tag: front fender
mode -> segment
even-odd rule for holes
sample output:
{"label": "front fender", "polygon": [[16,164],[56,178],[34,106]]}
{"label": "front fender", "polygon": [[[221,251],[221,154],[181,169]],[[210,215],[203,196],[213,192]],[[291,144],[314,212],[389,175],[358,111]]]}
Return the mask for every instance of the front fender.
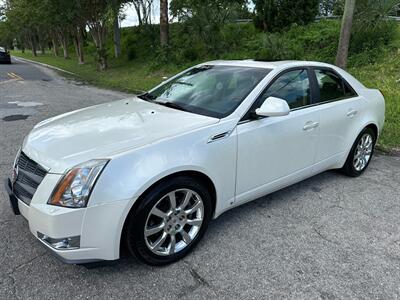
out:
{"label": "front fender", "polygon": [[210,131],[199,130],[189,134],[162,141],[123,153],[113,157],[99,178],[89,200],[88,206],[92,206],[115,201],[137,198],[153,184],[165,177],[178,172],[187,171],[194,171],[202,173],[212,180],[216,191],[216,212],[229,206],[234,199],[236,170],[236,148],[237,138],[236,134],[232,134],[220,140],[209,143]]}

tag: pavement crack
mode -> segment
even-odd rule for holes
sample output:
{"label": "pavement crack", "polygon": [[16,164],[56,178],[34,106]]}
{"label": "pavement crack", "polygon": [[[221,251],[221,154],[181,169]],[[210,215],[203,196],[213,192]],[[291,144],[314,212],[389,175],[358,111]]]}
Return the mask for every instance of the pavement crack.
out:
{"label": "pavement crack", "polygon": [[15,282],[15,278],[10,274],[7,275],[11,280],[12,295],[17,299],[20,299],[17,294],[17,292]]}
{"label": "pavement crack", "polygon": [[191,275],[194,279],[196,281],[201,285],[203,285],[207,287],[210,287],[210,284],[197,272],[194,268],[190,268],[189,271]]}
{"label": "pavement crack", "polygon": [[313,228],[313,229],[317,234],[320,238],[330,243],[332,243],[336,245],[339,245],[339,243],[330,239],[320,232],[319,229],[318,229],[314,227]]}
{"label": "pavement crack", "polygon": [[191,275],[195,282],[195,284],[194,285],[190,285],[184,286],[178,296],[179,299],[188,296],[202,286],[208,288],[217,296],[217,294],[214,290],[213,288],[207,280],[199,274],[195,268],[189,263],[185,261],[183,261],[184,265],[186,265],[189,270],[190,275]]}
{"label": "pavement crack", "polygon": [[27,261],[23,263],[18,265],[11,270],[7,275],[10,276],[16,271],[17,271],[24,267],[28,265],[37,259],[45,255],[47,253],[45,252],[41,254],[34,257]]}

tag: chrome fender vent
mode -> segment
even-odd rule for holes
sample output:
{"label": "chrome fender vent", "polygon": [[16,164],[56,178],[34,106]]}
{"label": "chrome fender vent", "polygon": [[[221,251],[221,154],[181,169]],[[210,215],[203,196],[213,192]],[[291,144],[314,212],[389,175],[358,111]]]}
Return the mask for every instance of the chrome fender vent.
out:
{"label": "chrome fender vent", "polygon": [[218,140],[223,139],[229,136],[231,132],[232,131],[228,131],[214,135],[209,138],[208,143],[210,143]]}

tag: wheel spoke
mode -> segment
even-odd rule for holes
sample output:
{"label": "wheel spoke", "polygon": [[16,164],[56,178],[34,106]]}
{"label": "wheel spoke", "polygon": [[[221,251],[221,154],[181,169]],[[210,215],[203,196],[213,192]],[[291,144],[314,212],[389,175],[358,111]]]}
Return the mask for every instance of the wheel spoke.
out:
{"label": "wheel spoke", "polygon": [[145,236],[147,237],[155,234],[159,232],[164,229],[165,224],[164,223],[160,223],[162,224],[146,229],[145,232]]}
{"label": "wheel spoke", "polygon": [[152,245],[152,249],[154,250],[158,250],[165,241],[168,235],[166,234],[168,233],[163,232],[162,236],[153,244]]}
{"label": "wheel spoke", "polygon": [[362,142],[363,147],[366,143],[368,137],[369,136],[365,135],[363,136],[361,142],[362,140]]}
{"label": "wheel spoke", "polygon": [[190,200],[192,196],[193,195],[191,191],[186,191],[185,197],[181,205],[180,206],[181,209],[185,209],[187,205],[188,205]]}
{"label": "wheel spoke", "polygon": [[183,231],[180,232],[182,237],[183,241],[188,245],[192,240],[188,233],[187,232],[183,230]]}
{"label": "wheel spoke", "polygon": [[357,160],[354,166],[358,171],[361,162],[361,158],[357,158]]}
{"label": "wheel spoke", "polygon": [[202,223],[202,219],[193,219],[195,220],[188,219],[186,223],[189,225],[194,226],[200,226]]}
{"label": "wheel spoke", "polygon": [[172,192],[168,194],[168,197],[170,202],[170,206],[171,210],[174,210],[176,207],[176,199],[175,192]]}
{"label": "wheel spoke", "polygon": [[366,147],[367,148],[371,146],[373,141],[372,140],[371,136],[368,135],[366,142],[365,148]]}
{"label": "wheel spoke", "polygon": [[365,156],[362,156],[362,169],[366,166],[367,162],[367,160]]}
{"label": "wheel spoke", "polygon": [[165,218],[167,217],[167,213],[166,213],[162,211],[156,207],[154,207],[151,212],[152,215],[155,215],[161,218]]}
{"label": "wheel spoke", "polygon": [[142,233],[144,237],[147,248],[153,253],[157,255],[164,256],[173,255],[180,252],[188,246],[198,234],[204,222],[204,206],[202,198],[194,190],[187,188],[180,188],[162,195],[153,206],[148,215]]}
{"label": "wheel spoke", "polygon": [[175,235],[170,235],[171,239],[171,242],[169,246],[168,254],[170,255],[174,253],[175,253],[176,239]]}
{"label": "wheel spoke", "polygon": [[189,209],[185,211],[188,215],[193,213],[194,212],[199,208],[200,208],[202,203],[201,202],[197,200],[197,201],[194,205],[194,206]]}
{"label": "wheel spoke", "polygon": [[360,156],[361,154],[358,150],[354,157],[354,160],[358,159]]}

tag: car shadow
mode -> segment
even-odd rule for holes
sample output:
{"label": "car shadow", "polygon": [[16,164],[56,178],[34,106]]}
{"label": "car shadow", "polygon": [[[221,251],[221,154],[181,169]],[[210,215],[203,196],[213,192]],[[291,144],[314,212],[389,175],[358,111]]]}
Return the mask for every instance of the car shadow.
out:
{"label": "car shadow", "polygon": [[[244,219],[249,219],[254,218],[255,212],[260,213],[267,216],[272,206],[275,208],[279,207],[283,207],[292,202],[297,200],[296,195],[302,194],[310,192],[315,193],[322,193],[325,185],[329,185],[334,179],[343,178],[347,177],[337,170],[329,170],[295,184],[249,202],[229,210],[221,215],[210,223],[209,227],[205,236],[199,246],[206,241],[210,237],[218,239],[218,235],[231,230],[239,218]],[[112,271],[121,272],[122,269],[131,269],[132,267],[141,269],[154,268],[160,267],[151,267],[141,263],[138,259],[126,255],[118,260],[110,261],[103,261],[81,264],[80,266],[90,270],[106,268],[107,272]]]}

